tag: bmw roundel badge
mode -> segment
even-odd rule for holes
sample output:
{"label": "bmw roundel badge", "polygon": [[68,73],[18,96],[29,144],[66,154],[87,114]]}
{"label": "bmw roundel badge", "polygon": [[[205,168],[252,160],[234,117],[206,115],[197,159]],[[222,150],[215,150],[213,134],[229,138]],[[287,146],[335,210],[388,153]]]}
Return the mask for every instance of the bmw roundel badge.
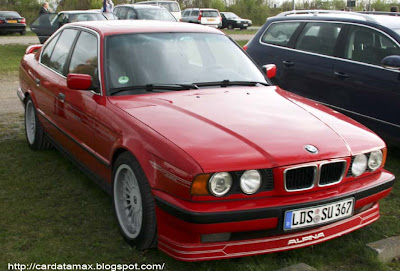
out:
{"label": "bmw roundel badge", "polygon": [[312,145],[305,145],[304,147],[306,151],[310,152],[308,153],[317,154],[318,152],[318,151],[317,147],[316,147]]}

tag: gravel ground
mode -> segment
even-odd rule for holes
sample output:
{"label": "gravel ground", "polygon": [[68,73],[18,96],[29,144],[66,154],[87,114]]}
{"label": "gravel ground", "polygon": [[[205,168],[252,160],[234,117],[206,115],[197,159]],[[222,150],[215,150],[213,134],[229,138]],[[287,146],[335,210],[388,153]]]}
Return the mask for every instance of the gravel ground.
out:
{"label": "gravel ground", "polygon": [[249,40],[255,35],[251,34],[230,34],[232,35],[228,35],[235,40],[240,41],[245,40]]}
{"label": "gravel ground", "polygon": [[23,108],[17,95],[16,91],[19,86],[18,75],[17,73],[9,75],[0,75],[0,115],[11,113],[23,113]]}
{"label": "gravel ground", "polygon": [[38,44],[40,43],[38,38],[36,37],[38,36],[0,36],[0,45],[15,44],[29,45],[34,44]]}

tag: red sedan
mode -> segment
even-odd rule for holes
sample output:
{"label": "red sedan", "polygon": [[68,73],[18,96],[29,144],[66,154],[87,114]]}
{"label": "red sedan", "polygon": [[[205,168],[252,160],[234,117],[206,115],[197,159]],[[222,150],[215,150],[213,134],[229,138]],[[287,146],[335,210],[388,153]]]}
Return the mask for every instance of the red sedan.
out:
{"label": "red sedan", "polygon": [[[218,30],[191,24],[142,21],[105,21],[68,24],[61,28],[44,44],[29,47],[20,65],[20,87],[17,92],[25,108],[26,137],[30,149],[37,150],[53,146],[65,153],[113,196],[116,215],[122,234],[129,243],[141,249],[156,247],[175,258],[186,261],[221,259],[281,251],[321,243],[368,225],[379,218],[379,201],[391,191],[395,177],[385,169],[386,144],[373,132],[342,114],[269,84],[268,78],[231,39]],[[273,67],[268,67],[268,75],[273,76]]]}

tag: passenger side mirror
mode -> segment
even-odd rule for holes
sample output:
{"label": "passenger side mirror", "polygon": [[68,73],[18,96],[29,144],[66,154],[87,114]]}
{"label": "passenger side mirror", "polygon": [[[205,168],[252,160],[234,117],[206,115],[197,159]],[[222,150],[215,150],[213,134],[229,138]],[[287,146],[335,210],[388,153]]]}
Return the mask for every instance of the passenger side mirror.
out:
{"label": "passenger side mirror", "polygon": [[90,75],[86,74],[77,74],[71,73],[67,75],[67,84],[68,88],[72,89],[81,90],[89,90],[89,89],[92,85],[92,79]]}
{"label": "passenger side mirror", "polygon": [[381,63],[381,64],[384,68],[396,70],[400,70],[400,56],[396,55],[391,55],[393,56],[388,56],[383,59]]}
{"label": "passenger side mirror", "polygon": [[263,66],[262,65],[262,70],[263,70],[267,77],[267,78],[271,79],[275,77],[276,75],[276,65],[274,64],[268,64]]}

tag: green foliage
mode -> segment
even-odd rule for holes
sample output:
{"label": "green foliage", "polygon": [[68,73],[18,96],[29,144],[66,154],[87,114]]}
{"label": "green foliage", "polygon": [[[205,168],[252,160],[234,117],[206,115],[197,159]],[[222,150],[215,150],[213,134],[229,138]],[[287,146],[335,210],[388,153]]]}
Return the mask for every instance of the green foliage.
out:
{"label": "green foliage", "polygon": [[0,10],[12,10],[17,12],[22,16],[26,18],[27,24],[28,24],[39,15],[39,11],[41,7],[41,5],[37,2],[39,1],[25,0],[0,0]]}

